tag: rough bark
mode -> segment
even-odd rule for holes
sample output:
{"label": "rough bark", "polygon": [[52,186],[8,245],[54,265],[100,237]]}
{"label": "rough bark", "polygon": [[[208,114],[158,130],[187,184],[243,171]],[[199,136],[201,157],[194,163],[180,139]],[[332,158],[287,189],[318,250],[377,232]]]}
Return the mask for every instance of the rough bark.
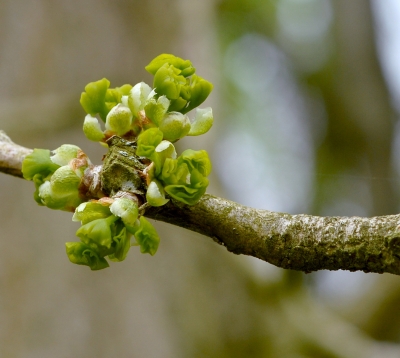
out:
{"label": "rough bark", "polygon": [[[335,270],[344,270],[400,274],[400,215],[383,216],[370,218],[352,217],[322,217],[306,215],[293,215],[250,208],[231,201],[205,194],[196,205],[190,206],[171,201],[165,206],[147,209],[145,215],[150,218],[162,221],[194,231],[209,237],[218,243],[226,247],[228,251],[238,254],[250,255],[280,267],[308,272],[324,269]],[[118,144],[105,158],[103,166],[102,181],[106,179],[110,190],[115,192],[126,188],[127,183],[133,182],[138,179],[131,169],[136,159],[126,155],[132,146],[130,142],[126,142],[125,150],[120,150],[125,143],[117,140]],[[3,133],[0,138],[0,171],[21,177],[20,169],[22,160],[31,150],[15,144]],[[109,169],[116,164],[119,169],[120,175]],[[133,173],[131,179],[128,173]]]}
{"label": "rough bark", "polygon": [[375,272],[379,273],[388,272],[400,275],[400,215],[383,216],[370,218],[352,217],[322,217],[306,215],[293,215],[254,209],[220,198],[206,194],[195,206],[180,206],[175,203],[170,203],[158,209],[156,208],[146,211],[146,216],[186,228],[210,237],[227,248],[230,252],[253,256],[280,267],[308,272],[324,269]]}

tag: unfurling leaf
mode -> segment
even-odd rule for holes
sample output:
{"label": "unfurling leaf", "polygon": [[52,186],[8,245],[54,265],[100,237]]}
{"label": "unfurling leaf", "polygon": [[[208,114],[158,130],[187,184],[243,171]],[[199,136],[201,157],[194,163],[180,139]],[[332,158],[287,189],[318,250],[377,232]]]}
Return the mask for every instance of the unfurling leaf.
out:
{"label": "unfurling leaf", "polygon": [[194,121],[191,125],[191,129],[187,135],[190,136],[196,136],[204,134],[209,131],[213,124],[213,119],[212,108],[208,107],[204,109],[197,109],[196,112]]}
{"label": "unfurling leaf", "polygon": [[67,256],[71,262],[80,265],[84,265],[89,266],[91,270],[100,270],[109,267],[108,262],[104,258],[99,256],[96,251],[89,246],[79,242],[66,242],[66,248]]}
{"label": "unfurling leaf", "polygon": [[150,255],[154,255],[158,248],[160,240],[156,230],[150,222],[142,216],[140,218],[140,228],[136,231],[134,235],[137,242],[140,246],[141,253],[149,253]]}
{"label": "unfurling leaf", "polygon": [[25,157],[22,163],[22,169],[23,177],[27,180],[32,180],[36,174],[40,174],[44,178],[53,173],[61,166],[54,163],[50,158],[50,150],[44,149],[34,149],[33,152]]}
{"label": "unfurling leaf", "polygon": [[98,119],[88,114],[85,118],[83,126],[83,131],[85,135],[88,139],[94,141],[98,141],[96,142],[103,140],[105,137],[104,133],[101,129]]}
{"label": "unfurling leaf", "polygon": [[181,75],[185,77],[192,75],[196,71],[189,60],[184,60],[171,54],[161,54],[152,60],[145,68],[148,72],[154,75],[163,65],[168,64],[173,66],[181,71]]}
{"label": "unfurling leaf", "polygon": [[156,147],[160,144],[163,138],[163,133],[157,128],[150,128],[141,133],[138,138],[136,154],[139,156],[143,156],[147,158],[151,159]]}

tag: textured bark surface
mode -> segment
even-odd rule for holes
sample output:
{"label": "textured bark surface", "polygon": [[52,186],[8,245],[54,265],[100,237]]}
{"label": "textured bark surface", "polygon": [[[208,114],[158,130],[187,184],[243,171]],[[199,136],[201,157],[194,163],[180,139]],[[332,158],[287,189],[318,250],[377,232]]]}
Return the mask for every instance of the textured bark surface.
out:
{"label": "textured bark surface", "polygon": [[[189,206],[173,201],[159,208],[147,208],[145,215],[150,218],[162,221],[194,231],[209,237],[233,253],[253,256],[282,268],[311,272],[323,269],[334,270],[344,270],[400,274],[400,215],[393,215],[369,218],[353,217],[322,217],[306,215],[293,215],[250,208],[231,201],[205,194],[195,206]],[[134,143],[118,139],[110,143],[111,148],[104,160],[101,178],[107,193],[115,193],[121,190],[131,191],[140,195],[145,185],[140,183],[140,174],[145,166],[135,157]],[[14,144],[3,132],[0,141],[0,171],[21,177],[20,167],[23,159],[31,150]],[[137,170],[131,170],[136,166]]]}
{"label": "textured bark surface", "polygon": [[22,166],[22,162],[26,155],[32,152],[32,150],[18,145],[12,142],[12,140],[6,135],[4,131],[0,130],[0,172],[23,178],[21,170]]}
{"label": "textured bark surface", "polygon": [[306,215],[292,215],[249,208],[236,203],[209,195],[205,195],[196,206],[181,206],[171,203],[159,208],[152,208],[146,212],[146,216],[186,228],[210,237],[233,253],[253,256],[280,267],[308,272],[324,269],[375,272],[379,273],[388,272],[400,275],[400,215],[385,216],[372,218],[350,217],[322,217]]}

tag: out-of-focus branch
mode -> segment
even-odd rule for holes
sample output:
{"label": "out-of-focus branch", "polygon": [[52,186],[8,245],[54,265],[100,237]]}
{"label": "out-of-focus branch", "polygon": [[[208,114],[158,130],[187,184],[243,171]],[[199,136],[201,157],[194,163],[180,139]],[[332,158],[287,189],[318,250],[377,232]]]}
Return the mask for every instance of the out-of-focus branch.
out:
{"label": "out-of-focus branch", "polygon": [[[318,87],[323,97],[328,121],[325,136],[317,152],[317,173],[331,174],[317,177],[316,197],[314,212],[320,212],[327,203],[335,201],[341,196],[369,209],[372,215],[383,215],[396,213],[398,200],[395,183],[381,178],[390,178],[394,176],[391,158],[395,118],[388,89],[384,80],[375,45],[374,27],[369,1],[361,0],[336,0],[331,3],[336,13],[333,29],[333,39],[336,50],[329,62],[318,74],[312,76],[313,85]],[[354,182],[344,181],[342,186],[333,191],[337,175],[349,174],[373,178],[363,183],[368,189],[371,195],[369,205],[364,195],[357,190],[353,190]]]}
{"label": "out-of-focus branch", "polygon": [[[228,200],[205,194],[196,205],[190,206],[171,201],[162,207],[146,209],[145,216],[191,230],[209,237],[235,254],[243,254],[253,256],[282,268],[309,272],[323,269],[374,272],[380,273],[387,272],[400,275],[400,215],[383,216],[370,218],[352,217],[322,217],[306,215],[293,215],[249,208]],[[0,139],[0,171],[21,177],[21,164],[23,159],[31,150],[15,144],[2,132]],[[104,171],[103,178],[107,175],[114,176],[108,181],[120,185],[112,171]],[[107,158],[103,165],[107,166]]]}

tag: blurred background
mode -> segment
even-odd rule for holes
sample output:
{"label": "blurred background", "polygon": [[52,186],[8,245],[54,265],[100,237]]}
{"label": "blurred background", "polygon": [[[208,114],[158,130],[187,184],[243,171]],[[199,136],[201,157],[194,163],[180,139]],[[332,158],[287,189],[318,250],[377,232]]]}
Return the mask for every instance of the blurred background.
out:
{"label": "blurred background", "polygon": [[[181,148],[208,149],[214,166],[209,192],[254,207],[276,211],[322,215],[373,216],[399,213],[400,157],[400,3],[396,0],[169,0],[114,0],[24,1],[0,0],[0,127],[17,143],[30,148],[55,148],[65,143],[77,144],[88,153],[93,162],[99,164],[105,149],[86,140],[81,130],[84,114],[78,100],[86,83],[107,77],[113,87],[143,81],[151,84],[151,77],[143,68],[159,53],[170,53],[192,60],[199,75],[213,82],[214,90],[204,106],[213,107],[215,126],[207,135],[178,142]],[[160,222],[155,223],[162,240],[157,256],[142,255],[133,247],[126,260],[98,273],[68,262],[63,243],[76,240],[77,223],[71,223],[71,214],[38,207],[33,199],[34,184],[0,174],[0,357],[166,357],[400,357],[400,280],[398,276],[328,271],[307,274],[283,270],[254,258],[233,255],[208,238]]]}

